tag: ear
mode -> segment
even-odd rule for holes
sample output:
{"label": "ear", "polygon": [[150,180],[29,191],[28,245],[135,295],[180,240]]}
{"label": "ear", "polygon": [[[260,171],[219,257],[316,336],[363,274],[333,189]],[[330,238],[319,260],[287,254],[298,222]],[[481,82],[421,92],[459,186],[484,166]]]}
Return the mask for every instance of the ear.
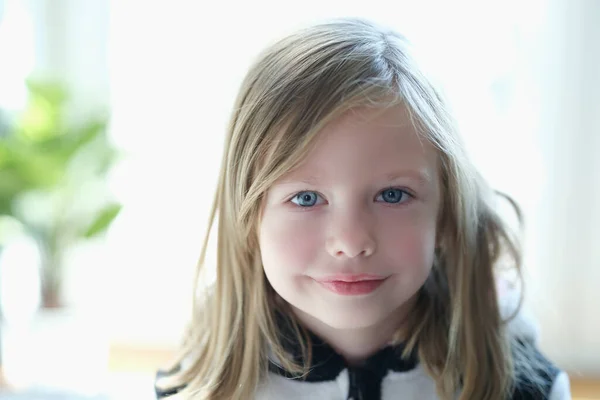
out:
{"label": "ear", "polygon": [[523,303],[518,311],[517,310],[521,295],[520,290],[514,285],[504,278],[497,278],[497,290],[500,313],[503,320],[507,320],[510,317],[517,311],[517,314],[508,322],[508,330],[511,335],[532,343],[537,345],[539,334],[539,326],[532,312]]}

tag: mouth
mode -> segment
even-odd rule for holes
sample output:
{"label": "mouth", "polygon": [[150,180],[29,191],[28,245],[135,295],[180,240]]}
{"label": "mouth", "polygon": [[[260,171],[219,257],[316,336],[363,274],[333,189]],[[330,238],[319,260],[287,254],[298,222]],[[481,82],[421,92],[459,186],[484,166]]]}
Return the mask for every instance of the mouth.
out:
{"label": "mouth", "polygon": [[383,284],[387,277],[372,275],[360,274],[362,275],[343,275],[333,276],[321,279],[315,279],[316,282],[326,289],[337,294],[349,296],[354,295],[365,295],[375,291],[380,286]]}

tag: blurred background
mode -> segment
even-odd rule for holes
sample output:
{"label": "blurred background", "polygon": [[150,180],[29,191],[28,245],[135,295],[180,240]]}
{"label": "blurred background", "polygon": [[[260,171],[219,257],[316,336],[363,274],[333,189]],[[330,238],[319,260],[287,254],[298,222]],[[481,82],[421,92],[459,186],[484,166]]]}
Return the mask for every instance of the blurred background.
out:
{"label": "blurred background", "polygon": [[338,16],[363,16],[394,27],[416,43],[423,63],[438,80],[453,105],[472,158],[494,187],[512,195],[525,211],[526,307],[537,322],[541,349],[571,376],[575,397],[600,399],[600,73],[600,0],[464,1],[382,1],[312,0],[291,4],[270,0],[227,2],[112,0],[0,0],[0,355],[0,399],[151,399],[154,371],[171,358],[189,314],[192,273],[198,257],[215,186],[224,133],[236,92],[248,66],[259,51],[282,35],[317,19]]}

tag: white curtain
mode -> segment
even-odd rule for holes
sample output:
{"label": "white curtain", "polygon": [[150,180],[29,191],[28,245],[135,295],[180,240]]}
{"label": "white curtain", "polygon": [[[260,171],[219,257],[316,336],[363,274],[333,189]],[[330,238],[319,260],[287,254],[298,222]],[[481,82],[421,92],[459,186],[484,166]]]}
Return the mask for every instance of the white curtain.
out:
{"label": "white curtain", "polygon": [[598,375],[600,371],[600,265],[600,150],[600,2],[592,0],[569,1],[549,1],[539,47],[531,60],[531,71],[539,104],[539,128],[536,133],[543,154],[545,170],[540,203],[534,213],[536,236],[529,243],[535,251],[531,271],[532,302],[539,318],[542,329],[542,346],[567,369],[577,373]]}

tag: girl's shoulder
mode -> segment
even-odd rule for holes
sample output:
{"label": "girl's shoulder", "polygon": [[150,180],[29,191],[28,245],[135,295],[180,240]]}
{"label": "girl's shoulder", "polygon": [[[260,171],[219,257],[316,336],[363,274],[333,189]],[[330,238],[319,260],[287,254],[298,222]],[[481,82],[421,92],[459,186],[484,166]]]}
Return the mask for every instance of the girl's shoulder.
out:
{"label": "girl's shoulder", "polygon": [[559,368],[540,351],[539,343],[540,331],[538,324],[532,312],[520,305],[520,294],[513,288],[503,282],[499,282],[500,306],[501,314],[506,318],[513,315],[508,324],[508,331],[512,339],[513,358],[515,367],[515,387],[511,400],[560,400],[571,399],[569,378],[567,374]]}
{"label": "girl's shoulder", "polygon": [[524,379],[516,384],[511,400],[571,400],[569,377],[564,371],[557,370],[553,378],[548,378],[547,382],[540,386],[540,382],[535,382],[530,379]]}
{"label": "girl's shoulder", "polygon": [[561,370],[546,357],[542,353],[537,346],[535,342],[528,340],[523,341],[521,340],[514,343],[515,380],[514,389],[511,400],[562,400],[571,399],[569,379],[567,373]]}

